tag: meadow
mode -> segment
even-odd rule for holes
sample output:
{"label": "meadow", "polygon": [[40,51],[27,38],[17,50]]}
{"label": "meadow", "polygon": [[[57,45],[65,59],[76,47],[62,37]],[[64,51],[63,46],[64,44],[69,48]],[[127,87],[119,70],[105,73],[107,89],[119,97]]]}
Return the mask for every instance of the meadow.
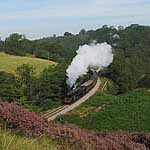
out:
{"label": "meadow", "polygon": [[17,67],[23,64],[28,64],[33,66],[34,68],[35,66],[36,71],[34,71],[38,74],[44,70],[42,69],[49,67],[50,65],[54,65],[56,64],[55,62],[46,60],[33,57],[29,56],[30,57],[26,56],[19,56],[9,55],[1,52],[0,55],[0,71],[2,71],[10,73],[14,73]]}
{"label": "meadow", "polygon": [[85,103],[78,108],[69,113],[56,119],[62,123],[72,123],[78,125],[82,128],[87,129],[101,131],[131,131],[135,131],[150,132],[150,116],[149,118],[150,111],[149,106],[150,108],[150,93],[143,90],[141,91],[134,91],[116,96],[106,93],[108,92],[102,92],[104,93],[99,92],[93,97],[91,98]]}

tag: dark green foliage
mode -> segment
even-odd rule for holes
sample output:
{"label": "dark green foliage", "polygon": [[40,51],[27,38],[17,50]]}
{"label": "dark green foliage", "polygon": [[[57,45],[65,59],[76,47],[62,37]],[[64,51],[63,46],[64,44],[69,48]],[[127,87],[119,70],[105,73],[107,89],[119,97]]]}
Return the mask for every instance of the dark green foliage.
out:
{"label": "dark green foliage", "polygon": [[3,42],[0,38],[0,53],[2,50],[3,52],[5,48],[3,47],[5,46],[4,41]]}
{"label": "dark green foliage", "polygon": [[[112,79],[119,85],[121,93],[126,92],[140,86],[138,81],[142,82],[142,77],[147,75],[150,74],[150,49],[149,45],[150,39],[150,27],[141,26],[137,25],[131,25],[131,26],[126,28],[126,29],[120,31],[120,39],[118,42],[118,46],[115,50],[115,56],[114,60],[112,64],[109,68],[108,73],[107,75]],[[147,85],[150,84],[150,81],[147,77]]]}
{"label": "dark green foliage", "polygon": [[110,86],[109,84],[107,88],[108,92],[109,93],[113,95],[117,95],[119,92],[119,86],[115,83],[114,82],[110,84]]}
{"label": "dark green foliage", "polygon": [[72,36],[74,34],[67,32],[66,33],[65,31],[64,36]]}
{"label": "dark green foliage", "polygon": [[34,68],[32,66],[25,64],[23,64],[23,65],[19,67],[16,69],[16,73],[18,77],[18,82],[20,86],[19,86],[21,91],[21,95],[27,96],[29,100],[30,99],[31,99],[34,92],[34,84],[36,83],[33,83],[37,81],[35,81],[34,72]]}
{"label": "dark green foliage", "polygon": [[19,86],[16,80],[16,77],[11,74],[3,72],[0,72],[0,99],[2,99],[8,101],[14,101],[18,98],[16,97],[19,97],[19,92],[18,88]]}
{"label": "dark green foliage", "polygon": [[39,105],[46,109],[51,108],[60,104],[61,104],[64,97],[64,91],[66,80],[65,82],[65,77],[66,71],[65,73],[66,68],[65,64],[59,64],[57,67],[52,69],[52,68],[45,69],[38,80],[38,83],[36,87],[36,96],[37,100],[36,101],[37,105]]}
{"label": "dark green foliage", "polygon": [[146,73],[148,74],[144,74],[141,78],[138,83],[139,85],[139,87],[143,87],[150,88],[150,73]]}
{"label": "dark green foliage", "polygon": [[15,34],[11,34],[7,39],[6,37],[5,44],[5,52],[9,54],[20,55],[22,56],[26,54],[25,47],[26,47],[26,43],[23,43],[27,41],[25,38],[25,36],[17,33],[13,33]]}
{"label": "dark green foliage", "polygon": [[53,67],[45,68],[45,69],[38,78],[33,71],[36,69],[29,65],[25,64],[21,66],[19,66],[16,70],[16,77],[11,74],[9,74],[1,72],[0,75],[0,97],[3,101],[3,99],[7,101],[16,101],[20,104],[23,105],[31,110],[38,111],[44,110],[59,106],[61,104],[64,97],[64,90],[66,85],[65,76],[66,72],[66,67],[67,67],[66,63],[61,63],[63,64],[58,64],[55,68]]}

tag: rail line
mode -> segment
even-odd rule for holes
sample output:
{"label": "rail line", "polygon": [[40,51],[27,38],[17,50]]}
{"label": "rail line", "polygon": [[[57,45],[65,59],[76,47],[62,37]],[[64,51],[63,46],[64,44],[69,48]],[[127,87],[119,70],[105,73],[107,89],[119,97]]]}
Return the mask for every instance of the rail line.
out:
{"label": "rail line", "polygon": [[97,89],[98,90],[101,83],[99,77],[96,84],[87,94],[86,94],[78,100],[72,104],[70,105],[64,105],[57,108],[53,111],[45,113],[43,116],[43,117],[49,121],[53,120],[57,117],[61,115],[63,115],[77,107],[83,103],[96,93]]}
{"label": "rail line", "polygon": [[47,112],[47,113],[42,116],[47,119],[58,113],[63,110],[67,108],[69,105],[65,105],[61,106],[50,112]]}

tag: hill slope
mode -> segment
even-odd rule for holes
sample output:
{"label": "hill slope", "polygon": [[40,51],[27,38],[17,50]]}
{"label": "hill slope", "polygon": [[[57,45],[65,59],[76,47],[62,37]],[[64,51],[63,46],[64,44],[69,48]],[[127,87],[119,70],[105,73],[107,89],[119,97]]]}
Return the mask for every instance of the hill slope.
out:
{"label": "hill slope", "polygon": [[0,71],[6,71],[4,72],[14,73],[14,70],[19,66],[23,64],[28,64],[32,65],[36,68],[36,72],[39,73],[45,68],[51,65],[55,65],[56,64],[55,62],[42,59],[31,57],[25,57],[19,56],[9,55],[4,53],[0,53]]}

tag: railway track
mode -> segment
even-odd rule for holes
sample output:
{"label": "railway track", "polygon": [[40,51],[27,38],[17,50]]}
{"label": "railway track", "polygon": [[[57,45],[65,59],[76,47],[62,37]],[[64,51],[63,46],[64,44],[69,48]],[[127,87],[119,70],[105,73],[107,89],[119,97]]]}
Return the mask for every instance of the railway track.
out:
{"label": "railway track", "polygon": [[96,85],[86,94],[78,100],[72,104],[70,105],[65,105],[61,106],[50,112],[45,113],[43,116],[43,117],[49,121],[53,120],[57,117],[61,115],[63,115],[77,107],[83,103],[96,93],[96,92],[99,88],[101,81],[100,83],[100,79],[98,79]]}
{"label": "railway track", "polygon": [[65,105],[61,106],[50,112],[45,113],[43,116],[43,117],[47,119],[55,115],[68,107],[70,105]]}

